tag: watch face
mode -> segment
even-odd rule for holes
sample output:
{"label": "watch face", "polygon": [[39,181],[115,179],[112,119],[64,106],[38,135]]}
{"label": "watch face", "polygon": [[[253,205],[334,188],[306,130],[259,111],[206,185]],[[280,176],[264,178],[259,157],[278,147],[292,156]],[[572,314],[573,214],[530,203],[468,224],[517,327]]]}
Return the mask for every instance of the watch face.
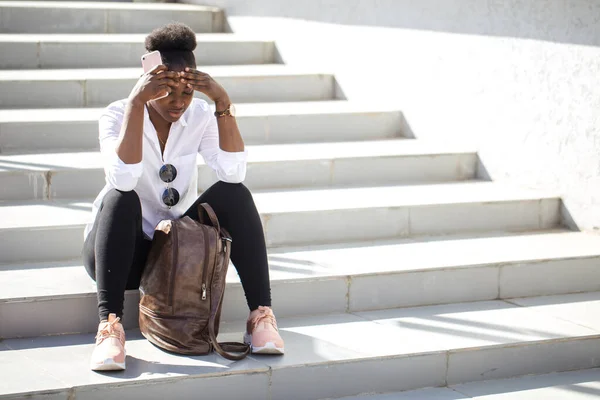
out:
{"label": "watch face", "polygon": [[234,105],[232,103],[229,108],[230,115],[234,117],[236,116],[236,109]]}

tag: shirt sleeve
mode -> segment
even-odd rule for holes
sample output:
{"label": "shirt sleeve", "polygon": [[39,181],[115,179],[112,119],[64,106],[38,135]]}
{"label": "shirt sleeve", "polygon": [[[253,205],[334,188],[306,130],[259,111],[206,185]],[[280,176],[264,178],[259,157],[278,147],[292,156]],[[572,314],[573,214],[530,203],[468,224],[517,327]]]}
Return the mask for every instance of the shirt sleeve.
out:
{"label": "shirt sleeve", "polygon": [[198,151],[202,156],[207,165],[211,167],[216,173],[219,180],[229,183],[240,183],[244,181],[246,175],[247,163],[247,150],[240,152],[226,152],[219,147],[219,140],[218,127],[216,117],[210,115]]}
{"label": "shirt sleeve", "polygon": [[107,182],[112,186],[118,190],[125,191],[131,191],[136,187],[138,180],[142,175],[143,169],[143,163],[129,164],[124,163],[119,157],[116,152],[116,147],[120,133],[124,115],[124,103],[113,103],[105,109],[99,120],[99,137],[100,147],[103,165]]}

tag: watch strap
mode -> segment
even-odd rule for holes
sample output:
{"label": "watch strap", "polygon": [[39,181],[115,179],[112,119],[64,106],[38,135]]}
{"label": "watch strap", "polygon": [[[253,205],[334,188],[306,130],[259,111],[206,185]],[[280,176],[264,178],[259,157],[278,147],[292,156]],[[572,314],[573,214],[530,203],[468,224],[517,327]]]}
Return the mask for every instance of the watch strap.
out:
{"label": "watch strap", "polygon": [[216,110],[214,114],[217,117],[230,116],[231,114],[231,103],[224,111],[220,111]]}

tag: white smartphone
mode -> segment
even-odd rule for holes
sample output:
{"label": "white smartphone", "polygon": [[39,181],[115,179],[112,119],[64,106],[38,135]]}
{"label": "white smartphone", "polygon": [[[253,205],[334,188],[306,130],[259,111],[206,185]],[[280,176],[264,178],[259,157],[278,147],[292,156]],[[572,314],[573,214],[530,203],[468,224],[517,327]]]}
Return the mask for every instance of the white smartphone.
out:
{"label": "white smartphone", "polygon": [[161,55],[159,51],[153,51],[153,52],[145,54],[141,57],[142,66],[144,71],[144,73],[146,73],[150,71],[158,65],[162,65],[162,60]]}
{"label": "white smartphone", "polygon": [[[161,55],[159,51],[153,51],[153,52],[145,54],[141,57],[142,66],[145,74],[150,71],[158,65],[162,65],[162,60]],[[168,93],[163,96],[159,97],[153,100],[158,100],[164,98],[168,96]]]}

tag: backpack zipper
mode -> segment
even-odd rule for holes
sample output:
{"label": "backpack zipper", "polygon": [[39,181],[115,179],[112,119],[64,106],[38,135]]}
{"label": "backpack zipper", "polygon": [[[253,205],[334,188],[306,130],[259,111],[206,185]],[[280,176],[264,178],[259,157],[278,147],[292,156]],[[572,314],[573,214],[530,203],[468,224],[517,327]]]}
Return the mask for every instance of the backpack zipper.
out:
{"label": "backpack zipper", "polygon": [[[217,233],[217,237],[218,237],[221,243],[222,247],[222,256],[226,258],[227,254],[227,244],[226,246],[227,241],[232,242],[232,240],[228,238],[222,237],[221,237],[219,233]],[[216,270],[218,264],[218,260],[220,255],[219,252],[216,252],[215,257],[215,267],[213,270],[213,277]],[[224,260],[224,262],[228,262],[228,260]],[[227,266],[228,265],[224,266],[227,267]],[[226,279],[226,277],[223,278]]]}
{"label": "backpack zipper", "polygon": [[209,248],[208,237],[210,232],[208,227],[201,225],[205,236],[204,240],[205,248],[205,253],[203,269],[202,280],[203,280],[202,285],[202,293],[201,298],[204,302],[207,298],[207,287],[206,283],[207,277],[207,271],[209,259]]}

